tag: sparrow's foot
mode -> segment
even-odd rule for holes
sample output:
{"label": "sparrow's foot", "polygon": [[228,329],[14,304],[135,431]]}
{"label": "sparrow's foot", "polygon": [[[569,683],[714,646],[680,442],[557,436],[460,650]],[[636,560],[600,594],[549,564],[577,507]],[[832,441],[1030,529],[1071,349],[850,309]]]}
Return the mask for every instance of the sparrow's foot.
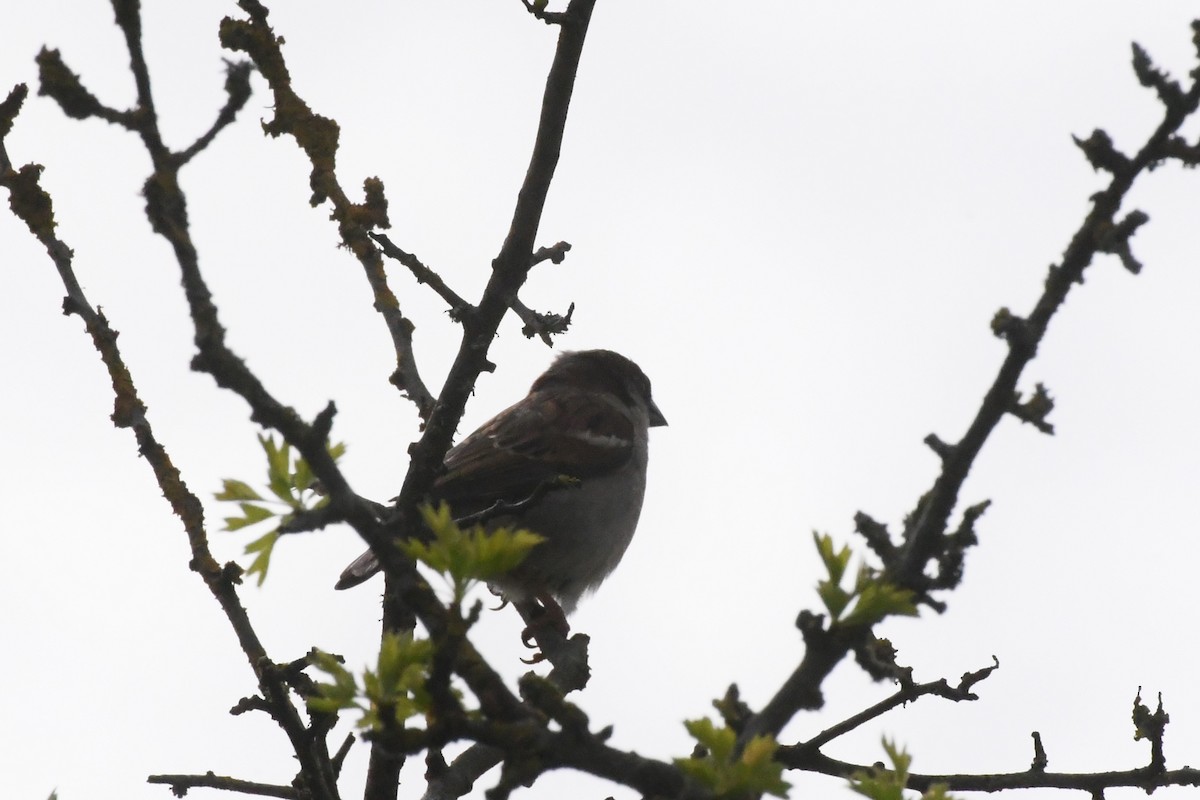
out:
{"label": "sparrow's foot", "polygon": [[510,600],[500,591],[490,585],[487,587],[488,591],[500,600],[499,604],[490,610],[494,611],[499,611],[509,605]]}
{"label": "sparrow's foot", "polygon": [[[553,631],[565,639],[570,630],[564,611],[555,599],[544,591],[536,596],[537,602],[531,602],[525,606],[529,614],[527,618],[529,624],[523,630],[521,636],[522,643],[528,648],[537,650],[539,646],[535,639],[541,632]],[[539,650],[528,659],[522,659],[523,663],[534,664],[546,659],[544,653]]]}

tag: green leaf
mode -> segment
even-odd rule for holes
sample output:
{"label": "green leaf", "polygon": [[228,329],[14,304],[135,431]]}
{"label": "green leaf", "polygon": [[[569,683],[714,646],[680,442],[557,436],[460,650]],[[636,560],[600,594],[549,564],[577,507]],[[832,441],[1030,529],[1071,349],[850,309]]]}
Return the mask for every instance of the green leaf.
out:
{"label": "green leaf", "polygon": [[707,750],[710,756],[719,761],[728,761],[736,744],[736,733],[727,727],[717,728],[710,718],[705,717],[697,720],[689,720],[684,722],[685,728],[692,737]]}
{"label": "green leaf", "polygon": [[830,582],[839,585],[851,558],[851,553],[848,546],[843,546],[841,550],[835,552],[832,538],[827,534],[822,535],[814,531],[813,536],[819,554],[829,575]]}
{"label": "green leaf", "polygon": [[421,508],[422,515],[434,536],[432,541],[424,542],[413,539],[400,543],[400,547],[410,557],[449,577],[453,586],[455,602],[461,602],[472,583],[509,572],[519,564],[533,547],[543,541],[543,537],[523,529],[500,528],[489,531],[478,525],[466,531],[462,530],[453,519],[449,506],[443,503],[436,508],[426,505]]}
{"label": "green leaf", "polygon": [[328,682],[317,682],[317,693],[307,698],[307,706],[314,711],[329,713],[351,708],[362,708],[356,701],[359,692],[356,679],[335,656],[315,649],[309,656],[310,664],[327,674],[333,679]]}
{"label": "green leaf", "polygon": [[[309,492],[315,481],[311,468],[303,458],[297,457],[293,460],[291,447],[285,442],[277,442],[273,435],[258,434],[258,440],[267,458],[267,486],[277,500],[265,499],[253,488],[243,481],[232,479],[223,479],[223,490],[215,495],[216,499],[227,502],[238,502],[242,516],[225,518],[225,530],[236,531],[276,517],[282,517],[284,521],[291,519],[295,514],[328,505],[329,499]],[[258,575],[258,584],[262,585],[265,579],[271,555],[279,534],[275,531],[251,542],[246,548],[247,554],[256,553],[257,557],[245,572]],[[335,462],[346,449],[344,444],[326,445]],[[275,511],[271,506],[283,506]]]}
{"label": "green leaf", "polygon": [[853,596],[836,584],[829,581],[819,581],[817,588],[818,595],[829,612],[832,620],[838,620]]}
{"label": "green leaf", "polygon": [[234,531],[260,522],[275,516],[275,512],[266,508],[247,503],[240,503],[239,506],[243,513],[242,517],[225,517],[225,530]]}
{"label": "green leaf", "polygon": [[386,634],[382,642],[376,669],[364,670],[361,687],[354,675],[341,664],[337,658],[317,650],[309,657],[313,666],[329,675],[331,680],[317,682],[317,693],[306,701],[313,711],[333,712],[354,708],[364,711],[357,724],[360,728],[376,730],[404,722],[415,715],[427,713],[432,705],[426,686],[434,648],[429,640],[414,638],[411,632]]}
{"label": "green leaf", "polygon": [[308,491],[314,484],[315,478],[307,461],[302,458],[297,458],[294,471],[291,476],[291,484],[294,490],[298,493]]}
{"label": "green leaf", "polygon": [[736,734],[727,727],[718,728],[709,718],[685,721],[686,729],[708,753],[704,757],[675,759],[675,764],[699,782],[708,787],[720,798],[766,793],[785,798],[790,785],[782,779],[783,765],[774,760],[777,744],[772,736],[754,737],[735,760]]}
{"label": "green leaf", "polygon": [[299,498],[295,495],[289,475],[272,473],[269,478],[268,488],[280,501],[286,504],[291,508],[295,509],[299,506],[300,502]]}
{"label": "green leaf", "polygon": [[223,490],[215,495],[215,499],[222,501],[229,501],[262,500],[261,496],[251,487],[246,483],[238,480],[228,479],[223,479]]}
{"label": "green leaf", "polygon": [[265,520],[274,517],[275,513],[266,508],[243,502],[238,505],[243,512],[244,518],[249,522],[246,524],[254,524]]}
{"label": "green leaf", "polygon": [[286,474],[288,470],[290,453],[290,447],[285,440],[280,444],[276,442],[274,435],[267,435],[259,434],[258,439],[267,457],[269,474]]}
{"label": "green leaf", "polygon": [[273,531],[248,544],[245,549],[246,555],[258,553],[246,571],[246,575],[258,575],[257,585],[261,586],[265,580],[267,573],[273,549],[280,535],[277,531]]}
{"label": "green leaf", "polygon": [[[857,772],[850,777],[851,788],[856,792],[874,800],[904,800],[904,790],[913,758],[885,736],[882,743],[891,765],[891,769],[879,768]],[[945,784],[934,784],[921,796],[922,800],[954,800],[948,793]]]}
{"label": "green leaf", "polygon": [[872,625],[891,615],[917,615],[912,591],[899,588],[882,579],[878,571],[866,564],[860,565],[854,579],[853,589],[848,590],[841,585],[852,556],[850,549],[845,546],[836,550],[831,536],[813,532],[814,543],[829,575],[828,579],[818,581],[817,592],[833,623],[848,626],[861,626]]}
{"label": "green leaf", "polygon": [[847,626],[864,625],[873,625],[886,617],[895,615],[916,616],[918,612],[913,600],[913,591],[900,588],[881,579],[876,579],[871,583],[867,584],[859,593],[854,607],[840,623]]}
{"label": "green leaf", "polygon": [[265,436],[260,434],[258,438],[266,454],[268,463],[268,487],[276,498],[294,508],[299,499],[294,496],[291,479],[291,448],[287,442],[276,443],[274,436]]}

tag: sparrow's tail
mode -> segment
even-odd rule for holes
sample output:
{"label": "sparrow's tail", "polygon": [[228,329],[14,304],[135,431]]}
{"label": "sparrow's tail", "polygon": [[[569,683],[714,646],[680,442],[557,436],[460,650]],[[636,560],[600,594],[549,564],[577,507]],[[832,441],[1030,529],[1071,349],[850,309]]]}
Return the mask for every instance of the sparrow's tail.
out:
{"label": "sparrow's tail", "polygon": [[366,581],[380,571],[380,565],[373,553],[369,550],[357,558],[344,569],[335,585],[335,589],[342,590],[356,586]]}

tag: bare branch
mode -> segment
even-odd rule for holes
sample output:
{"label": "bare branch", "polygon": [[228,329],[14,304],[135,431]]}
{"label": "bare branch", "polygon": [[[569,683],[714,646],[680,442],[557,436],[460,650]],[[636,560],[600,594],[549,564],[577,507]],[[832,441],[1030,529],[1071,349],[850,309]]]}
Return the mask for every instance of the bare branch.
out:
{"label": "bare branch", "polygon": [[352,202],[340,184],[336,172],[339,129],[336,122],[317,114],[294,92],[278,38],[267,22],[267,10],[256,0],[243,0],[238,4],[249,16],[248,20],[223,19],[220,32],[222,44],[229,49],[247,53],[267,81],[274,98],[274,117],[263,126],[270,136],[290,135],[304,151],[312,166],[309,182],[312,192],[310,203],[315,206],[327,200],[333,204],[332,218],[337,222],[343,244],[359,261],[373,293],[373,307],[382,317],[392,339],[397,365],[390,378],[391,382],[414,402],[422,419],[427,419],[433,408],[433,397],[421,378],[412,349],[413,324],[401,312],[399,302],[389,286],[381,257],[369,236],[373,229],[390,227],[382,181],[371,177],[364,181],[364,203]]}
{"label": "bare branch", "polygon": [[322,784],[321,779],[327,772],[321,762],[320,747],[313,747],[301,716],[289,698],[287,685],[280,680],[238,597],[236,585],[240,580],[240,570],[234,565],[219,566],[209,550],[202,505],[186,485],[165,449],[157,440],[130,373],[117,346],[117,332],[111,328],[102,312],[96,311],[88,301],[73,272],[73,251],[53,234],[53,210],[50,198],[36,183],[36,170],[22,170],[26,178],[6,168],[0,180],[17,197],[28,198],[13,203],[13,209],[30,209],[24,219],[37,238],[46,246],[67,292],[63,312],[80,316],[109,374],[115,398],[113,421],[118,428],[132,428],[141,454],[150,465],[165,496],[184,525],[192,555],[189,567],[200,575],[223,610],[263,691],[263,707],[287,734],[305,771],[311,775],[313,797],[336,800],[336,788],[330,783]]}
{"label": "bare branch", "polygon": [[459,321],[474,308],[469,303],[451,289],[438,274],[428,267],[414,255],[403,250],[394,244],[387,235],[372,232],[368,235],[378,244],[385,255],[398,261],[410,270],[419,283],[429,285],[448,305],[451,319]]}
{"label": "bare branch", "polygon": [[978,700],[977,696],[970,690],[978,683],[983,680],[999,667],[999,662],[993,657],[994,665],[972,672],[963,674],[957,686],[951,686],[945,678],[927,683],[902,685],[901,689],[891,696],[827,729],[811,739],[796,745],[779,747],[778,760],[786,764],[792,759],[802,758],[807,754],[817,751],[826,744],[895,708],[928,695],[934,695],[957,702]]}
{"label": "bare branch", "polygon": [[[1138,788],[1149,793],[1158,788],[1169,786],[1200,786],[1200,769],[1185,767],[1177,770],[1153,771],[1143,768],[1120,771],[1089,773],[1054,773],[1031,769],[1023,772],[982,774],[931,774],[909,773],[907,788],[924,792],[938,784],[951,792],[996,792],[1004,790],[1039,788],[1071,789],[1089,792],[1098,797],[1106,789],[1123,788]],[[850,763],[817,754],[787,765],[792,768],[846,778],[871,770],[870,765]]]}
{"label": "bare branch", "polygon": [[[1094,134],[1091,149],[1084,147],[1092,164],[1114,172],[1106,188],[1092,196],[1092,208],[1066,248],[1060,265],[1050,267],[1042,295],[1024,320],[1005,311],[993,321],[993,330],[1004,336],[1010,348],[968,429],[958,442],[936,447],[943,466],[932,487],[920,498],[906,520],[902,547],[886,566],[883,577],[895,585],[912,590],[923,602],[932,603],[929,592],[937,580],[925,574],[929,563],[941,561],[948,548],[961,546],[963,540],[947,535],[946,530],[964,482],[983,445],[1004,415],[1012,412],[1014,395],[1025,368],[1032,360],[1052,318],[1098,252],[1116,252],[1128,269],[1136,263],[1127,251],[1128,238],[1146,218],[1136,211],[1119,223],[1114,220],[1135,179],[1168,156],[1170,144],[1184,122],[1200,106],[1200,78],[1196,78],[1180,100],[1165,103],[1161,122],[1127,165],[1116,157],[1106,134]],[[820,706],[822,681],[849,650],[862,646],[862,638],[824,630],[822,616],[802,611],[799,622],[807,647],[801,662],[763,709],[753,717],[738,739],[742,745],[758,734],[777,734],[798,710]]]}
{"label": "bare branch", "polygon": [[169,785],[174,796],[182,798],[192,788],[209,788],[235,792],[248,795],[291,799],[303,796],[294,787],[259,783],[223,776],[218,776],[210,771],[202,775],[166,774],[149,776],[146,781],[151,784]]}
{"label": "bare branch", "polygon": [[247,62],[235,62],[227,61],[225,91],[228,98],[210,129],[202,135],[190,146],[177,155],[179,165],[185,164],[209,146],[222,129],[235,121],[237,113],[243,108],[251,95],[250,76],[252,66]]}

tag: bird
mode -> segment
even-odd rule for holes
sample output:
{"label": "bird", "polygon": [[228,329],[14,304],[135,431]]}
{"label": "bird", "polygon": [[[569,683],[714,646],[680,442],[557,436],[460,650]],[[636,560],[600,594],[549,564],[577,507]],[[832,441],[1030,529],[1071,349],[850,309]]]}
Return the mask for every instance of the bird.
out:
{"label": "bird", "polygon": [[[584,594],[595,590],[618,566],[637,528],[646,486],[649,428],[668,425],[652,397],[650,380],[634,361],[608,349],[563,352],[533,384],[525,397],[492,418],[448,451],[428,499],[448,503],[458,519],[500,505],[519,509],[487,520],[486,528],[505,526],[528,529],[544,538],[514,570],[489,580],[492,590],[513,602],[536,600],[562,620],[573,611]],[[380,570],[379,562],[369,550],[344,569],[335,588],[346,589],[364,582]]]}

